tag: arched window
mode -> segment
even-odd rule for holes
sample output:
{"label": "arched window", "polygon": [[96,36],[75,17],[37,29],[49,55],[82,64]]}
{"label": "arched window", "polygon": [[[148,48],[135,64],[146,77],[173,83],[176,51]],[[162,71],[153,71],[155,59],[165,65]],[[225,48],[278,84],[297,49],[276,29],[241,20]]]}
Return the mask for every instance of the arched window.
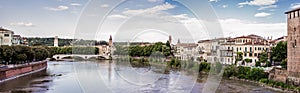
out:
{"label": "arched window", "polygon": [[297,45],[297,42],[295,38],[294,43],[294,47],[293,45],[294,49]]}

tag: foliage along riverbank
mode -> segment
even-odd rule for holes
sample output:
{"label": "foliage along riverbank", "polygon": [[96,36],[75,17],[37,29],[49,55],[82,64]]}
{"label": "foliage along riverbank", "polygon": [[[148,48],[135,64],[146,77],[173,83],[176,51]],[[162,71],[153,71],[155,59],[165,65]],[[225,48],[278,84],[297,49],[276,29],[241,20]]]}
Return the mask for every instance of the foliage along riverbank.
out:
{"label": "foliage along riverbank", "polygon": [[54,55],[54,51],[51,48],[42,46],[36,46],[32,47],[26,46],[8,46],[2,45],[4,46],[0,46],[0,64],[19,64],[28,63],[36,61],[40,61],[44,60],[49,57],[52,57]]}
{"label": "foliage along riverbank", "polygon": [[[213,64],[206,62],[199,62],[201,63],[189,61],[184,61],[172,58],[171,61],[165,62],[163,60],[159,60],[153,61],[155,59],[150,59],[144,58],[136,59],[128,57],[129,61],[133,67],[145,67],[149,66],[154,65],[166,66],[168,70],[184,70],[199,71],[200,75],[207,74],[211,71],[214,74],[218,74],[222,75],[222,68],[224,68],[223,71],[223,77],[228,79],[239,80],[255,83],[256,83],[264,87],[276,90],[279,90],[283,92],[295,92],[299,93],[300,91],[300,87],[290,85],[286,84],[287,83],[273,81],[268,79],[268,73],[264,72],[264,70],[260,68],[255,68],[240,66],[231,65],[227,66],[223,66],[220,62],[215,62],[217,63]],[[215,67],[210,67],[213,66]]]}
{"label": "foliage along riverbank", "polygon": [[[44,60],[48,58],[52,58],[53,55],[58,54],[97,54],[99,53],[99,49],[95,47],[57,47],[39,46],[10,46],[2,45],[4,46],[0,46],[0,64],[8,64],[6,65],[13,64],[18,64],[29,63],[35,61],[40,61]],[[82,60],[84,59],[76,57],[74,59]]]}
{"label": "foliage along riverbank", "polygon": [[295,92],[299,93],[300,91],[300,87],[295,86],[291,85],[281,82],[279,82],[271,80],[268,79],[268,73],[264,72],[264,70],[260,68],[255,68],[239,66],[230,65],[230,66],[225,67],[223,77],[231,79],[236,79],[246,81],[257,83],[268,88],[268,87],[281,89],[283,91]]}

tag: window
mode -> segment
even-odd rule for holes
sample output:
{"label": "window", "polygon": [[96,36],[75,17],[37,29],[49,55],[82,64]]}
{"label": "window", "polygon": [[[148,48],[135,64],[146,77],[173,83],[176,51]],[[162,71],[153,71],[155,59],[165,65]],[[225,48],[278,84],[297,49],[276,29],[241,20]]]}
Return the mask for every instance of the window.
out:
{"label": "window", "polygon": [[257,47],[255,47],[255,50],[257,50]]}
{"label": "window", "polygon": [[257,53],[254,53],[255,58],[257,55]]}
{"label": "window", "polygon": [[294,40],[294,46],[292,47],[296,47],[297,46],[297,42],[298,41]]}
{"label": "window", "polygon": [[300,17],[300,11],[298,11],[298,17]]}
{"label": "window", "polygon": [[253,54],[251,53],[249,53],[249,57],[252,57]]}
{"label": "window", "polygon": [[252,47],[250,47],[250,52],[252,52]]}
{"label": "window", "polygon": [[247,57],[247,53],[244,53],[244,56]]}
{"label": "window", "polygon": [[4,34],[4,37],[9,37],[9,34]]}
{"label": "window", "polygon": [[247,47],[245,47],[245,52],[247,52]]}

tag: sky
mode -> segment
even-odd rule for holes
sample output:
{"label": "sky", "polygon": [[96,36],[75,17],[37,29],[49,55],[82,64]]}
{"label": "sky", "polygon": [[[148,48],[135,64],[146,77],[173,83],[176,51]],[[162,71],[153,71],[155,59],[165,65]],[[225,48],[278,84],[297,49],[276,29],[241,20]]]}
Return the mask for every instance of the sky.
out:
{"label": "sky", "polygon": [[24,37],[51,37],[58,36],[61,38],[77,38],[101,40],[108,40],[109,36],[112,35],[115,41],[139,41],[152,42],[166,40],[170,34],[172,37],[172,43],[176,43],[179,38],[183,42],[193,42],[204,39],[209,39],[219,37],[234,37],[243,35],[256,34],[265,37],[279,38],[279,37],[287,35],[286,20],[286,16],[283,12],[300,7],[300,0],[175,0],[91,0],[0,0],[0,9],[1,13],[0,18],[0,26],[11,30]]}

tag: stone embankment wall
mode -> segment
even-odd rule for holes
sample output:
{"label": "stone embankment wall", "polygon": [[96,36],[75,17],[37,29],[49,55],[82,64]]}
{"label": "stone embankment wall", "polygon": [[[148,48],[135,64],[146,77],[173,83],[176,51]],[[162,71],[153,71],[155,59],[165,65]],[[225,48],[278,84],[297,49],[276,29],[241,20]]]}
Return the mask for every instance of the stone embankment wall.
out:
{"label": "stone embankment wall", "polygon": [[20,75],[24,75],[28,73],[34,72],[39,70],[44,69],[47,67],[47,61],[43,61],[41,62],[37,62],[29,64],[25,64],[17,66],[10,68],[0,69],[0,83],[8,79],[20,76]]}

